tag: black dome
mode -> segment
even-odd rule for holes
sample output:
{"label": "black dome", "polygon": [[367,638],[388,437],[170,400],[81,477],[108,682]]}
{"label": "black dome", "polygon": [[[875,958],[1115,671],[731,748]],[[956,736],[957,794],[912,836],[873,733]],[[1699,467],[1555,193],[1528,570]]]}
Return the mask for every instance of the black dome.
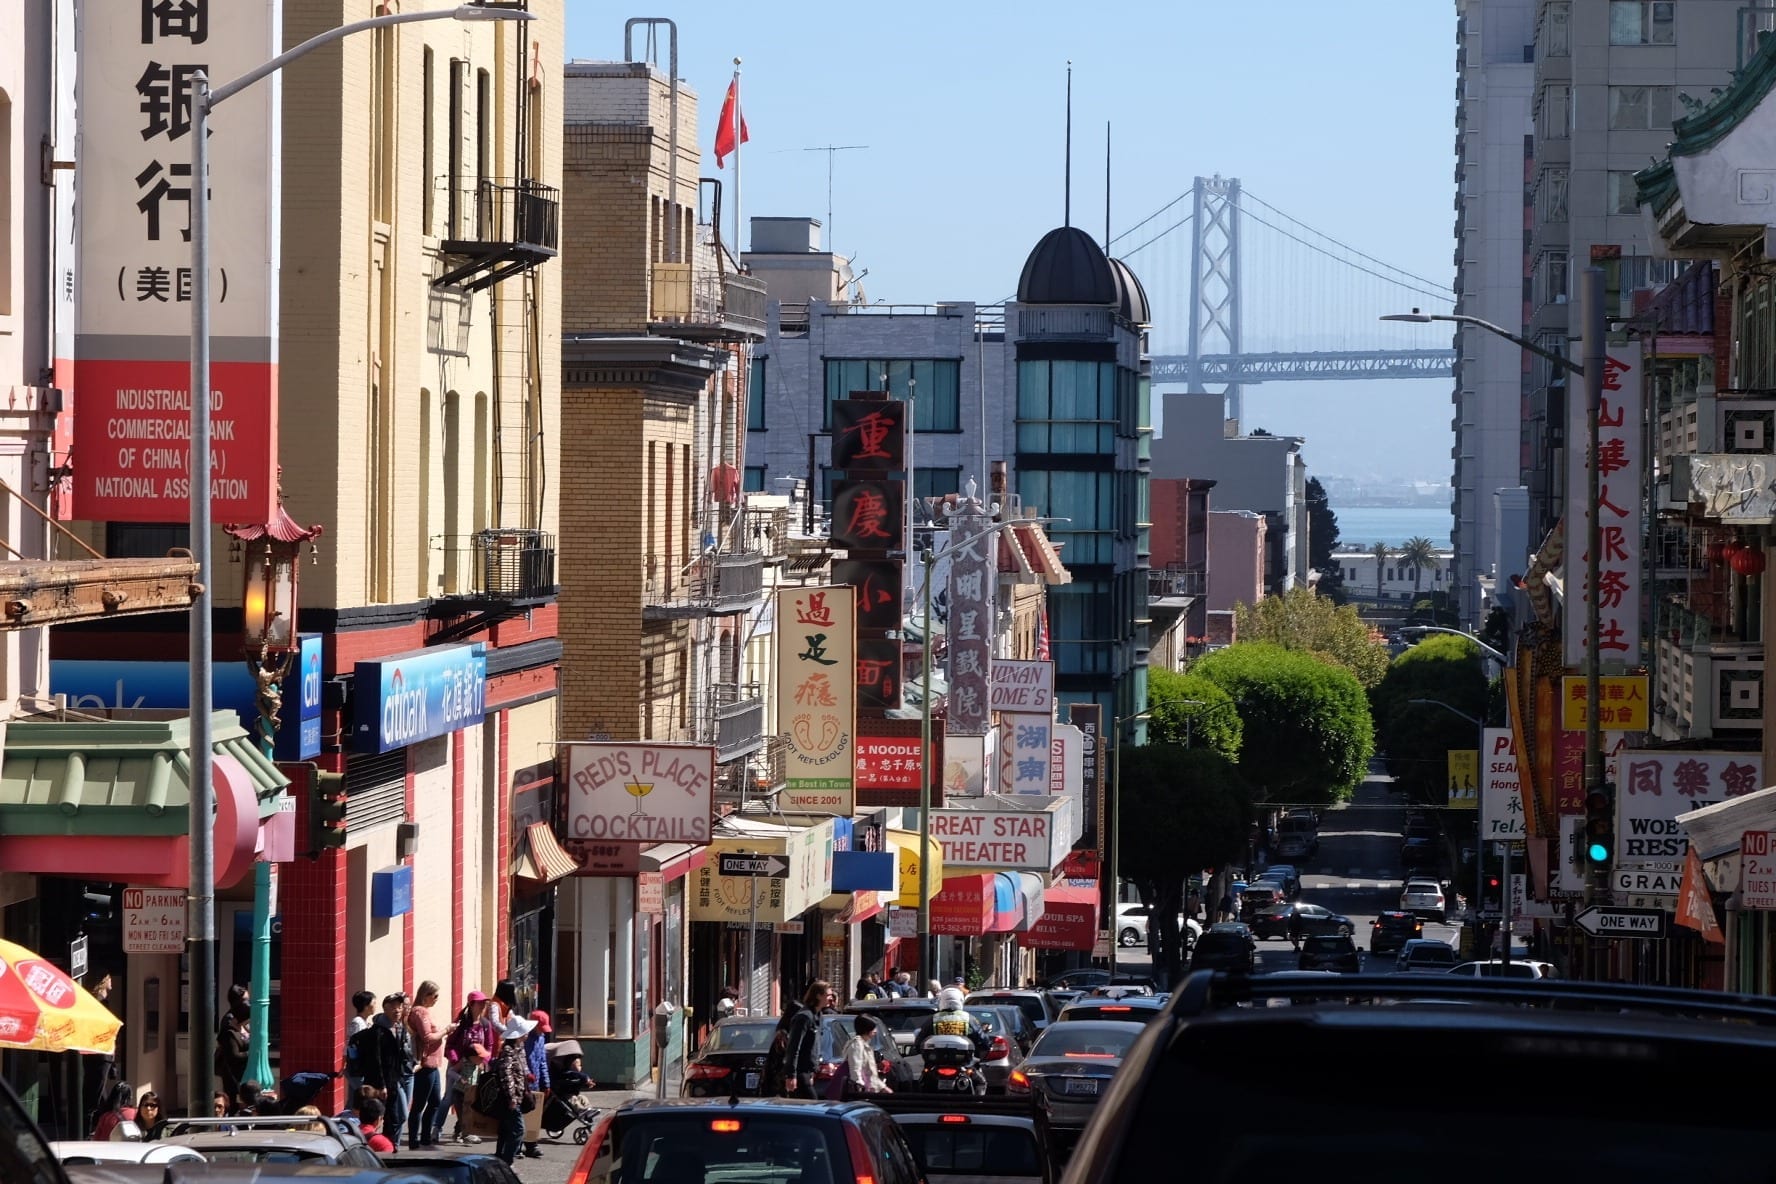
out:
{"label": "black dome", "polygon": [[1017,299],[1022,304],[1116,305],[1119,301],[1117,281],[1106,255],[1083,229],[1062,226],[1047,233],[1027,258],[1018,286]]}
{"label": "black dome", "polygon": [[1108,261],[1115,275],[1118,292],[1119,311],[1126,320],[1135,325],[1147,325],[1151,323],[1150,307],[1143,286],[1131,268],[1122,260],[1112,258]]}

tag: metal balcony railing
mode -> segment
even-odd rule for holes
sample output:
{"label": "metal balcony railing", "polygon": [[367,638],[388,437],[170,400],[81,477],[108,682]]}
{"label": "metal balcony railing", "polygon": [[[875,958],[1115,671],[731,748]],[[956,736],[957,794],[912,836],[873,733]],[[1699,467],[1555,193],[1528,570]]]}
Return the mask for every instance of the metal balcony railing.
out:
{"label": "metal balcony railing", "polygon": [[552,534],[536,530],[503,528],[484,530],[473,536],[477,591],[486,597],[506,599],[530,599],[550,596],[555,593],[555,541]]}
{"label": "metal balcony railing", "polygon": [[719,763],[730,762],[759,750],[765,746],[765,705],[760,684],[715,684],[711,687],[709,732],[717,749],[716,758]]}
{"label": "metal balcony railing", "polygon": [[713,556],[713,587],[711,597],[711,610],[719,614],[742,611],[760,602],[764,592],[763,569],[763,554],[757,551],[721,553]]}
{"label": "metal balcony railing", "polygon": [[1148,589],[1149,599],[1163,599],[1185,597],[1200,597],[1206,594],[1207,573],[1203,571],[1168,567],[1150,570],[1148,574]]}
{"label": "metal balcony railing", "polygon": [[759,602],[764,594],[763,568],[764,554],[747,543],[685,559],[683,555],[648,555],[644,560],[644,617],[659,619],[683,618],[744,611]]}
{"label": "metal balcony railing", "polygon": [[433,283],[438,286],[459,285],[470,291],[480,290],[508,276],[533,267],[559,253],[560,190],[533,180],[518,178],[493,178],[455,187],[442,178],[444,238],[440,249],[454,264]]}
{"label": "metal balcony railing", "polygon": [[656,327],[669,330],[676,336],[723,339],[734,337],[758,338],[764,335],[767,297],[765,283],[752,277],[716,267],[690,263],[655,262],[652,266],[650,322]]}

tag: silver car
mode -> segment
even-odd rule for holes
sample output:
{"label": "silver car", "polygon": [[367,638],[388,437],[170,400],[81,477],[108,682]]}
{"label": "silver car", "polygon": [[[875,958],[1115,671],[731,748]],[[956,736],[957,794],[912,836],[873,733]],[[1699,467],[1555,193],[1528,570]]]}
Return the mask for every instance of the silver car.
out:
{"label": "silver car", "polygon": [[1011,1094],[1026,1094],[1037,1099],[1049,1115],[1050,1126],[1071,1129],[1083,1128],[1091,1117],[1127,1051],[1147,1027],[1139,1022],[1080,1021],[1053,1024],[1043,1032],[1022,1064],[1011,1075],[1008,1089]]}

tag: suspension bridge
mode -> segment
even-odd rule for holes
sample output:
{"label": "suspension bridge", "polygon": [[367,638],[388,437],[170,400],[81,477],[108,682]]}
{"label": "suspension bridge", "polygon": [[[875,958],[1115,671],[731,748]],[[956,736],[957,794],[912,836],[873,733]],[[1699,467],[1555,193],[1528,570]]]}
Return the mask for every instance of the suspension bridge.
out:
{"label": "suspension bridge", "polygon": [[[1153,384],[1209,393],[1222,387],[1230,419],[1241,420],[1241,387],[1263,382],[1437,378],[1452,376],[1455,354],[1448,325],[1418,326],[1380,321],[1381,315],[1419,306],[1430,312],[1452,312],[1455,298],[1447,284],[1401,269],[1290,216],[1231,178],[1196,177],[1193,187],[1111,239],[1107,253],[1123,260],[1139,275],[1159,318],[1149,331]],[[1264,296],[1265,317],[1249,321],[1243,300],[1248,282]]]}

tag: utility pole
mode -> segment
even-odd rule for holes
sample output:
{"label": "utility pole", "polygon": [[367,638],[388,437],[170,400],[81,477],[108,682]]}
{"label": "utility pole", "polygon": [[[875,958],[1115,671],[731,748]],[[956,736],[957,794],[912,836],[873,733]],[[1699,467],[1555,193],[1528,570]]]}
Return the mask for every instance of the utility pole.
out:
{"label": "utility pole", "polygon": [[834,157],[838,151],[861,150],[869,149],[868,145],[830,145],[803,148],[804,152],[825,152],[828,156],[827,176],[826,235],[825,245],[829,252],[834,252],[833,219],[833,197]]}

